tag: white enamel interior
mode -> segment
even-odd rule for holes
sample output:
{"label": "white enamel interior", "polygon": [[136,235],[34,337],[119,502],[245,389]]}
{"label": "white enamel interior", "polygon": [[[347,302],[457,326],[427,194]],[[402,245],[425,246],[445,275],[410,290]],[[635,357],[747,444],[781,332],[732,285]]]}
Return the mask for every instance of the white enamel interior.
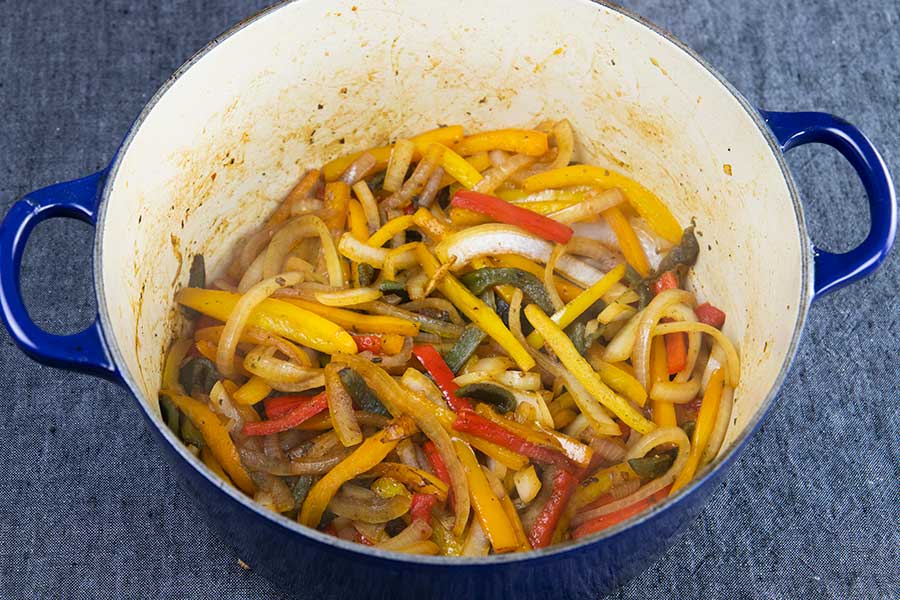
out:
{"label": "white enamel interior", "polygon": [[776,155],[749,112],[719,80],[687,53],[650,28],[611,9],[580,0],[422,2],[415,0],[354,0],[350,3],[306,0],[280,6],[221,41],[183,72],[148,111],[127,145],[112,176],[101,225],[100,275],[106,331],[140,400],[155,407],[165,347],[181,324],[172,294],[186,283],[191,255],[203,252],[212,271],[222,266],[236,242],[274,208],[303,172],[337,155],[445,124],[461,124],[472,129],[534,124],[546,118],[568,117],[577,131],[579,159],[622,170],[662,196],[684,225],[695,218],[703,250],[692,281],[701,299],[709,299],[728,313],[726,332],[739,345],[743,373],[726,447],[752,422],[783,371],[807,297],[802,271],[807,247],[790,192]]}

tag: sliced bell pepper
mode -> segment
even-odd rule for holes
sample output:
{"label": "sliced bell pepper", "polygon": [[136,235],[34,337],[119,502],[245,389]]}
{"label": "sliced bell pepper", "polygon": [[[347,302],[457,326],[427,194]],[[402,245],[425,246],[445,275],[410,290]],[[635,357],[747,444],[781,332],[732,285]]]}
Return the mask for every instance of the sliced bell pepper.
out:
{"label": "sliced bell pepper", "polygon": [[[563,308],[556,312],[550,317],[561,329],[565,329],[594,304],[616,284],[621,280],[625,273],[625,265],[618,265],[611,270],[594,284],[582,292],[575,298],[567,303]],[[533,348],[540,348],[544,340],[539,332],[533,331],[526,339]],[[550,312],[543,307],[540,307],[546,312]]]}
{"label": "sliced bell pepper", "polygon": [[[273,298],[268,298],[260,303],[251,313],[247,325],[256,326],[304,345],[331,354],[341,352],[356,353],[356,345],[351,336],[342,327],[327,319],[298,305]],[[181,304],[223,321],[227,320],[240,298],[239,294],[224,291],[190,288],[185,288],[177,293],[175,299]]]}
{"label": "sliced bell pepper", "polygon": [[633,504],[611,513],[600,516],[590,521],[583,523],[573,530],[571,535],[572,539],[577,539],[613,526],[625,520],[642,512],[664,498],[669,492],[669,485],[658,492]]}
{"label": "sliced bell pepper", "polygon": [[454,374],[458,374],[466,362],[476,351],[478,347],[484,340],[486,335],[481,328],[473,324],[469,324],[453,346],[449,350],[444,353],[443,357],[448,367]]}
{"label": "sliced bell pepper", "polygon": [[[664,336],[665,340],[667,369],[667,374],[672,375],[681,371],[685,368],[687,361],[687,342],[685,333],[671,333]],[[663,319],[664,323],[668,319]]]}
{"label": "sliced bell pepper", "polygon": [[382,336],[374,334],[353,334],[352,336],[356,344],[357,348],[360,352],[369,351],[375,354],[380,354],[382,351],[382,347],[383,341]]}
{"label": "sliced bell pepper", "polygon": [[410,516],[413,521],[420,520],[430,523],[432,519],[431,511],[439,498],[429,493],[413,493],[410,509]]}
{"label": "sliced bell pepper", "polygon": [[326,392],[323,392],[315,396],[309,397],[301,397],[304,401],[278,418],[252,423],[245,423],[241,433],[247,436],[256,436],[269,435],[294,428],[326,409],[328,405]]}
{"label": "sliced bell pepper", "polygon": [[426,457],[436,476],[447,485],[450,486],[450,477],[446,466],[437,449],[432,441],[428,440],[423,444],[423,448]]}
{"label": "sliced bell pepper", "polygon": [[233,394],[233,399],[237,402],[244,405],[253,405],[264,399],[272,390],[265,380],[258,376],[253,376]]}
{"label": "sliced bell pepper", "polygon": [[413,215],[402,215],[392,219],[386,223],[377,231],[370,236],[366,241],[367,244],[374,247],[381,247],[397,234],[403,232],[415,224]]}
{"label": "sliced bell pepper", "polygon": [[457,397],[456,392],[459,387],[454,381],[454,375],[436,349],[431,344],[415,345],[412,352],[433,378],[450,408],[456,412],[473,409],[471,403],[465,398]]}
{"label": "sliced bell pepper", "polygon": [[441,147],[441,166],[446,173],[465,187],[471,189],[480,181],[484,178],[480,172],[460,155],[445,146]]}
{"label": "sliced bell pepper", "polygon": [[[452,274],[447,273],[437,285],[443,295],[509,353],[510,357],[515,361],[521,370],[528,371],[535,365],[535,361],[505,325],[500,317],[486,304],[474,295]],[[416,254],[423,269],[430,277],[434,277],[441,265],[426,246],[419,244],[416,249]]]}
{"label": "sliced bell pepper", "polygon": [[512,286],[520,289],[530,301],[536,303],[545,311],[553,311],[553,305],[542,281],[536,276],[521,269],[506,267],[483,267],[474,270],[460,277],[460,281],[474,294],[479,296],[490,288],[497,286]]}
{"label": "sliced bell pepper", "polygon": [[[545,269],[532,261],[519,255],[511,254],[507,255],[500,255],[493,258],[502,265],[520,269],[532,274],[543,280]],[[559,277],[555,277],[554,280],[556,284],[557,290],[562,300],[568,302],[574,300],[583,290],[577,286]]]}
{"label": "sliced bell pepper", "polygon": [[547,343],[563,364],[594,399],[598,401],[628,425],[646,435],[656,427],[623,398],[611,390],[578,352],[564,331],[534,304],[525,307],[525,315],[531,323],[542,335]]}
{"label": "sliced bell pepper", "polygon": [[567,471],[560,469],[554,476],[553,488],[551,496],[543,507],[532,525],[528,535],[529,540],[533,548],[541,548],[549,545],[562,515],[574,492],[577,481],[576,477]]}
{"label": "sliced bell pepper", "polygon": [[346,458],[325,474],[319,481],[314,484],[302,506],[298,519],[299,522],[311,527],[317,527],[328,504],[344,483],[370,470],[384,459],[397,445],[400,439],[414,431],[414,423],[407,417],[401,417],[393,421],[386,427],[364,441]]}
{"label": "sliced bell pepper", "polygon": [[508,552],[517,549],[518,543],[514,529],[507,516],[499,500],[492,490],[472,449],[463,440],[453,440],[453,444],[460,461],[464,467],[469,489],[471,502],[480,523],[491,542],[492,547],[496,553]]}
{"label": "sliced bell pepper", "polygon": [[204,441],[218,462],[238,488],[251,496],[256,490],[256,486],[241,462],[239,455],[226,427],[222,424],[218,417],[208,407],[191,397],[164,390],[160,392],[168,396],[172,401],[190,420],[201,431]]}
{"label": "sliced bell pepper", "polygon": [[719,329],[723,328],[726,318],[726,313],[714,306],[708,303],[704,303],[699,305],[695,308],[695,312],[699,321]]}
{"label": "sliced bell pepper", "polygon": [[348,212],[348,206],[350,198],[350,189],[347,183],[340,181],[336,181],[325,184],[325,189],[322,218],[329,230],[333,232],[344,230]]}
{"label": "sliced bell pepper", "polygon": [[469,210],[489,216],[493,220],[508,224],[515,225],[540,237],[561,244],[566,244],[573,237],[573,230],[569,227],[521,206],[514,205],[494,196],[476,192],[460,190],[456,192],[451,202],[451,206]]}
{"label": "sliced bell pepper", "polygon": [[460,154],[467,156],[481,152],[493,150],[499,150],[532,156],[540,156],[546,153],[549,147],[548,136],[545,132],[523,129],[514,129],[510,128],[477,133],[466,137],[459,141],[453,148]]}
{"label": "sliced bell pepper", "polygon": [[[666,344],[661,336],[656,336],[651,342],[650,369],[651,380],[655,383],[661,381],[668,380],[668,362],[666,356]],[[651,412],[653,421],[660,427],[673,427],[677,426],[677,419],[673,403],[655,400],[651,400]]]}
{"label": "sliced bell pepper", "polygon": [[671,271],[665,271],[652,283],[652,290],[655,295],[657,295],[663,291],[671,289],[675,289],[679,287],[677,276]]}
{"label": "sliced bell pepper", "polygon": [[691,441],[690,451],[684,468],[678,475],[673,483],[671,493],[675,493],[693,479],[709,440],[711,434],[716,422],[724,386],[724,369],[717,369],[710,378],[703,399],[697,418]]}
{"label": "sliced bell pepper", "polygon": [[277,419],[289,413],[294,409],[303,404],[309,401],[309,396],[286,395],[267,398],[263,401],[266,417],[271,420]]}
{"label": "sliced bell pepper", "polygon": [[400,463],[390,462],[381,462],[369,472],[384,477],[389,477],[406,485],[414,493],[429,495],[435,497],[440,501],[446,500],[448,493],[449,485],[436,476],[423,470]]}
{"label": "sliced bell pepper", "polygon": [[628,220],[618,207],[612,207],[602,212],[602,216],[613,231],[626,260],[642,277],[647,277],[650,273],[650,266],[646,255],[634,230]]}
{"label": "sliced bell pepper", "polygon": [[666,206],[655,194],[630,178],[610,170],[595,166],[583,165],[573,165],[533,175],[523,182],[524,189],[529,192],[550,188],[567,187],[581,185],[592,185],[604,188],[620,188],[625,194],[629,202],[638,213],[657,234],[673,243],[679,243],[682,233],[682,228]]}
{"label": "sliced bell pepper", "polygon": [[313,302],[296,298],[284,298],[283,301],[311,312],[330,320],[344,328],[357,332],[383,334],[391,333],[403,336],[414,336],[419,333],[419,324],[396,317],[369,315],[335,307],[329,307]]}
{"label": "sliced bell pepper", "polygon": [[538,462],[555,465],[563,469],[573,470],[576,468],[563,453],[555,449],[550,449],[527,440],[484,417],[470,410],[465,410],[457,414],[452,426],[454,430],[470,434],[511,450],[516,453],[530,458]]}

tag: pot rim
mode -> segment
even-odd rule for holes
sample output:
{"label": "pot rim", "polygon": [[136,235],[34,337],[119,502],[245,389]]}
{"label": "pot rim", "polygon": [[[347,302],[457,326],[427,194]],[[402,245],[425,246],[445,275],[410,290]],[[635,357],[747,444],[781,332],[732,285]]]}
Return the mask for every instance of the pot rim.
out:
{"label": "pot rim", "polygon": [[[475,557],[421,556],[383,550],[344,540],[305,526],[261,506],[235,488],[225,483],[188,450],[175,434],[159,423],[147,404],[139,400],[141,393],[136,381],[126,370],[120,370],[120,376],[146,417],[179,456],[230,499],[267,520],[305,538],[324,545],[321,549],[351,553],[365,558],[412,565],[475,567],[487,567],[562,557],[619,535],[632,528],[645,524],[679,504],[715,476],[724,473],[759,426],[780,391],[797,351],[813,294],[812,272],[810,267],[812,249],[800,198],[780,147],[757,109],[717,71],[693,50],[672,34],[637,14],[605,0],[569,0],[576,3],[605,8],[635,22],[662,37],[702,66],[745,110],[767,143],[776,160],[791,197],[801,242],[801,301],[793,328],[793,334],[783,362],[774,383],[743,431],[729,446],[720,459],[704,467],[698,476],[673,496],[634,517],[607,529],[579,540],[527,552]],[[103,278],[103,251],[106,229],[104,225],[109,196],[124,155],[149,114],[180,77],[221,43],[257,21],[293,3],[313,0],[280,0],[274,4],[241,21],[217,36],[194,54],[165,81],[145,105],[129,129],[109,166],[98,206],[97,229],[94,245],[94,282],[98,311],[103,331],[112,331]],[[125,364],[115,337],[104,334],[109,351],[116,365]]]}

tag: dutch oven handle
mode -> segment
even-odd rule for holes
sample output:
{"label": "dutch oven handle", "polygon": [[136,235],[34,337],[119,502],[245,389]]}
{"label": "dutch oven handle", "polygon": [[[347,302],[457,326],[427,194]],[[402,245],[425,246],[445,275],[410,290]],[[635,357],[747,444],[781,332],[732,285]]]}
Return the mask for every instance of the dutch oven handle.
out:
{"label": "dutch oven handle", "polygon": [[106,176],[105,170],[83,178],[46,187],[27,195],[12,206],[0,225],[0,314],[13,340],[28,356],[43,364],[92,374],[114,381],[119,381],[118,372],[105,342],[98,315],[90,326],[77,333],[69,335],[56,335],[48,333],[35,324],[29,315],[22,298],[20,282],[21,261],[28,238],[36,226],[43,221],[56,217],[73,218],[95,226],[97,206]]}
{"label": "dutch oven handle", "polygon": [[826,113],[812,112],[782,112],[759,110],[784,152],[798,146],[810,143],[824,143],[838,150],[851,164],[864,184],[870,208],[871,228],[865,240],[857,247],[845,253],[830,253],[814,246],[814,299],[865,277],[873,272],[886,257],[894,241],[897,227],[897,206],[894,187],[888,168],[872,143],[860,130],[842,119]]}

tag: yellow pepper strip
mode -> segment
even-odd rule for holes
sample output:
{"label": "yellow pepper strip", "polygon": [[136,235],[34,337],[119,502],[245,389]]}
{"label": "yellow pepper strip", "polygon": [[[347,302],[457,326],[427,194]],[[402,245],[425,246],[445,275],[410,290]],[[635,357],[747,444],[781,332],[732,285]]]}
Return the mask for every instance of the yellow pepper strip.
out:
{"label": "yellow pepper strip", "polygon": [[[508,329],[498,315],[486,304],[474,295],[454,276],[448,272],[440,281],[437,286],[444,296],[499,344],[517,364],[522,371],[529,371],[535,364],[534,360]],[[440,263],[425,245],[420,245],[415,249],[420,264],[429,277],[433,277],[440,267]]]}
{"label": "yellow pepper strip", "polygon": [[569,338],[538,306],[531,304],[525,308],[525,315],[536,330],[540,331],[545,340],[563,364],[586,390],[589,394],[617,416],[626,424],[640,433],[646,434],[656,428],[653,422],[649,421],[626,400],[614,392],[602,382],[599,376],[578,352]]}
{"label": "yellow pepper strip", "polygon": [[395,235],[404,231],[415,224],[413,215],[402,215],[390,220],[386,223],[370,237],[366,241],[368,245],[375,247],[381,247],[391,239]]}
{"label": "yellow pepper strip", "polygon": [[634,230],[628,220],[619,208],[615,206],[600,213],[615,234],[621,250],[627,262],[643,277],[647,277],[650,272],[650,265]]}
{"label": "yellow pepper strip", "polygon": [[261,377],[254,376],[233,393],[233,398],[237,403],[245,405],[252,405],[257,403],[266,398],[272,389]]}
{"label": "yellow pepper strip", "polygon": [[533,202],[511,202],[515,205],[527,209],[545,216],[558,211],[569,207],[573,205],[573,203],[561,201],[537,201]]}
{"label": "yellow pepper strip", "polygon": [[576,512],[588,504],[596,500],[606,493],[614,486],[629,480],[639,478],[627,462],[623,462],[603,469],[582,481],[576,488],[570,503],[571,508]]}
{"label": "yellow pepper strip", "polygon": [[215,362],[217,350],[217,344],[202,339],[195,342],[195,347],[199,353],[210,361]]}
{"label": "yellow pepper strip", "polygon": [[[319,315],[293,303],[273,298],[268,298],[259,304],[251,313],[247,325],[258,327],[314,349],[331,354],[342,352],[347,353],[357,353],[355,341],[342,327]],[[174,296],[177,302],[223,322],[227,320],[241,296],[231,292],[193,288],[184,288]]]}
{"label": "yellow pepper strip", "polygon": [[[645,405],[648,396],[646,390],[634,376],[627,363],[610,364],[602,359],[603,351],[602,347],[595,343],[588,348],[586,355],[589,363],[600,376],[601,380],[612,389],[642,407]],[[620,365],[626,365],[627,369]]]}
{"label": "yellow pepper strip", "polygon": [[344,230],[348,209],[348,205],[350,198],[350,187],[344,182],[340,181],[336,181],[325,184],[322,219],[331,232]]}
{"label": "yellow pepper strip", "polygon": [[447,174],[468,189],[473,189],[476,184],[483,179],[483,175],[457,153],[447,147],[443,147],[441,157],[441,166]]}
{"label": "yellow pepper strip", "polygon": [[[311,367],[312,363],[307,354],[294,344],[283,338],[277,338],[257,328],[246,327],[241,333],[239,342],[244,344],[263,345],[276,345],[283,352],[302,366]],[[195,341],[203,340],[217,344],[224,329],[224,325],[215,325],[196,330],[194,334]]]}
{"label": "yellow pepper strip", "polygon": [[420,228],[425,234],[435,242],[439,241],[452,232],[446,225],[439,220],[425,207],[420,207],[413,215],[413,219],[416,226]]}
{"label": "yellow pepper strip", "polygon": [[241,463],[238,452],[231,438],[227,429],[210,409],[198,401],[188,396],[166,390],[161,392],[170,397],[173,402],[194,424],[200,431],[205,441],[213,455],[238,488],[247,494],[251,495],[256,492],[256,487],[249,475]]}
{"label": "yellow pepper strip", "polygon": [[[626,269],[624,263],[616,266],[589,288],[580,293],[577,297],[569,302],[550,317],[562,329],[567,327],[593,305],[623,277]],[[543,338],[539,332],[535,331],[528,336],[527,340],[531,346],[537,349],[543,345]]]}
{"label": "yellow pepper strip", "polygon": [[208,446],[204,446],[200,451],[200,457],[203,462],[208,468],[225,481],[233,485],[233,483],[224,470],[221,465],[212,453]]}
{"label": "yellow pepper strip", "polygon": [[451,207],[448,215],[452,224],[457,227],[466,227],[491,222],[490,218],[484,215],[467,209],[456,207]]}
{"label": "yellow pepper strip", "polygon": [[[504,266],[521,269],[534,275],[543,281],[544,273],[545,269],[532,261],[518,255],[509,254],[511,255],[499,255],[494,258]],[[556,276],[555,280],[558,293],[563,301],[568,302],[572,301],[582,292],[581,288]]]}
{"label": "yellow pepper strip", "polygon": [[[493,165],[487,152],[481,152],[464,158],[476,171],[482,172]],[[440,183],[440,187],[442,188],[452,184],[456,180],[449,175],[445,175]]]}
{"label": "yellow pepper strip", "polygon": [[328,504],[341,486],[346,482],[372,469],[386,457],[397,445],[400,439],[411,432],[414,428],[412,420],[407,417],[401,417],[391,422],[388,426],[367,439],[346,458],[325,474],[319,481],[314,484],[302,506],[298,521],[310,527],[317,527]]}
{"label": "yellow pepper strip", "polygon": [[368,238],[368,226],[366,216],[361,204],[356,198],[349,200],[348,207],[348,220],[349,230],[356,239],[365,242]]}
{"label": "yellow pepper strip", "polygon": [[[379,171],[384,169],[388,163],[393,145],[388,145],[341,156],[327,163],[322,169],[322,173],[326,181],[333,181],[338,179],[351,164],[365,152],[372,154],[376,160],[376,165],[372,171]],[[448,126],[425,132],[410,139],[416,145],[416,151],[413,156],[413,160],[419,160],[430,144],[435,142],[447,145],[451,145],[463,138],[463,128],[459,126]]]}
{"label": "yellow pepper strip", "polygon": [[458,432],[453,432],[458,436],[465,440],[472,446],[484,454],[510,469],[517,471],[526,467],[530,463],[528,458],[504,447],[478,437],[462,434]]}
{"label": "yellow pepper strip", "polygon": [[717,418],[724,385],[724,369],[717,369],[710,378],[701,405],[692,437],[690,451],[687,462],[684,468],[678,475],[673,483],[670,495],[674,493],[693,479],[704,451],[708,443]]}
{"label": "yellow pepper strip", "polygon": [[434,495],[442,502],[447,499],[448,485],[435,476],[423,470],[400,463],[392,462],[382,462],[373,468],[369,473],[385,477],[389,477],[404,484],[413,492]]}
{"label": "yellow pepper strip", "polygon": [[482,527],[487,535],[495,552],[499,553],[517,550],[519,544],[514,529],[499,500],[492,490],[472,449],[463,440],[455,439],[453,444],[457,454],[465,470],[469,488],[471,503]]}
{"label": "yellow pepper strip", "polygon": [[520,550],[524,551],[528,551],[532,549],[530,542],[529,542],[522,523],[514,504],[508,495],[504,495],[500,501],[502,507],[513,528]]}
{"label": "yellow pepper strip", "polygon": [[460,154],[465,156],[497,149],[530,156],[540,156],[546,153],[549,147],[547,134],[539,131],[522,129],[502,129],[474,134],[464,138],[453,147]]}
{"label": "yellow pepper strip", "polygon": [[386,334],[382,336],[382,350],[385,355],[395,355],[401,351],[405,340],[404,336],[402,336],[395,334]]}
{"label": "yellow pepper strip", "polygon": [[172,344],[165,360],[162,378],[162,387],[183,392],[183,388],[179,381],[179,371],[182,363],[192,344],[191,338],[182,338]]}
{"label": "yellow pepper strip", "polygon": [[403,336],[414,336],[419,333],[419,324],[396,317],[369,315],[355,312],[345,309],[334,307],[329,307],[297,298],[289,298],[284,301],[324,317],[350,330],[362,333],[391,333]]}
{"label": "yellow pepper strip", "polygon": [[[655,383],[663,380],[668,381],[668,371],[665,344],[663,336],[656,336],[651,343],[650,372],[651,380]],[[673,403],[655,400],[651,400],[651,412],[653,420],[659,427],[673,427],[677,426],[677,419]]]}
{"label": "yellow pepper strip", "polygon": [[631,179],[613,171],[599,167],[586,165],[574,165],[548,171],[528,177],[523,183],[524,190],[531,192],[549,188],[555,188],[579,185],[592,185],[604,188],[621,188],[630,203],[638,213],[658,235],[673,243],[679,243],[683,229],[662,201],[650,191]]}
{"label": "yellow pepper strip", "polygon": [[403,496],[408,497],[412,495],[402,483],[390,477],[380,477],[371,484],[370,489],[382,498],[387,499],[398,496]]}
{"label": "yellow pepper strip", "polygon": [[458,539],[446,528],[443,525],[439,519],[432,520],[432,536],[431,540],[436,544],[439,550],[439,554],[446,556],[462,556],[462,542]]}

